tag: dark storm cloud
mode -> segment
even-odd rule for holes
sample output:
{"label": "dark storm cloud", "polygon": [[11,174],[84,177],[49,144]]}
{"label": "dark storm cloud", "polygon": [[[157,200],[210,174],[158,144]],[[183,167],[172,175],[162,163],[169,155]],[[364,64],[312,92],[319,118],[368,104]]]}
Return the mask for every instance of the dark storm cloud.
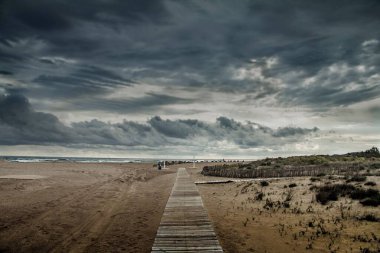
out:
{"label": "dark storm cloud", "polygon": [[35,29],[49,32],[53,30],[65,30],[73,26],[74,20],[78,19],[83,20],[87,20],[93,22],[108,22],[113,23],[116,21],[132,22],[143,21],[149,20],[156,21],[160,20],[160,17],[164,17],[165,11],[161,1],[139,0],[141,1],[125,0],[106,1],[98,0],[93,1],[89,0],[84,0],[79,3],[75,1],[43,0],[34,1],[22,0],[4,0],[1,5],[3,17],[10,18],[14,25],[23,25]]}
{"label": "dark storm cloud", "polygon": [[166,136],[170,137],[186,139],[185,138],[193,137],[198,134],[200,134],[202,129],[207,130],[209,126],[197,120],[174,120],[176,121],[168,120],[162,120],[160,116],[155,116],[148,121],[151,126],[159,132]]}
{"label": "dark storm cloud", "polygon": [[71,126],[66,126],[59,121],[54,115],[46,113],[35,112],[26,98],[20,95],[2,95],[0,99],[0,139],[2,145],[31,144],[62,144],[66,145],[75,144],[81,144],[124,145],[128,146],[143,145],[157,145],[157,141],[162,141],[162,137],[152,131],[152,128],[146,125],[125,121],[123,123],[113,124],[107,123],[97,120],[73,123]]}
{"label": "dark storm cloud", "polygon": [[27,99],[20,95],[12,95],[8,96],[0,95],[0,134],[1,144],[6,145],[22,144],[53,143],[55,142],[60,143],[66,140],[72,140],[73,138],[69,128],[65,127],[54,115],[50,114],[33,111]]}
{"label": "dark storm cloud", "polygon": [[1,95],[0,100],[0,145],[34,144],[41,145],[51,144],[72,145],[80,144],[93,145],[150,146],[190,145],[202,145],[202,143],[196,144],[199,140],[215,143],[225,140],[242,148],[269,146],[290,143],[300,140],[309,134],[317,131],[318,129],[308,129],[292,127],[273,129],[250,122],[244,124],[228,118],[219,117],[214,124],[191,119],[183,120],[164,120],[157,116],[153,117],[144,124],[125,120],[121,123],[107,123],[97,120],[73,123],[69,126],[65,126],[58,118],[51,114],[34,111],[27,99],[20,95]]}
{"label": "dark storm cloud", "polygon": [[67,97],[79,96],[79,97],[107,92],[107,88],[92,82],[92,80],[88,80],[80,78],[63,76],[50,76],[42,75],[32,81],[44,85],[42,90],[45,94],[48,93],[52,94],[52,96]]}
{"label": "dark storm cloud", "polygon": [[[370,100],[379,97],[380,93],[380,85],[375,85],[370,87],[366,87],[364,86],[355,90],[345,91],[345,87],[326,87],[312,88],[309,90],[305,90],[299,89],[295,90],[291,90],[287,93],[283,94],[289,102],[290,101],[295,99],[299,102],[305,104],[310,104],[316,106],[333,106],[350,105],[358,102]],[[309,95],[313,93],[313,96]]]}
{"label": "dark storm cloud", "polygon": [[[308,134],[319,131],[317,128],[311,129],[292,127],[273,129],[252,122],[248,122],[244,124],[236,121],[233,119],[222,117],[217,118],[215,123],[207,123],[197,120],[164,120],[157,116],[148,121],[151,126],[160,133],[166,136],[171,137],[184,139],[199,138],[203,137],[212,141],[221,141],[226,140],[239,146],[242,148],[251,147],[269,146],[293,142],[301,139]],[[286,140],[281,140],[282,136]]]}
{"label": "dark storm cloud", "polygon": [[9,71],[4,70],[0,70],[0,75],[12,75],[13,73]]}
{"label": "dark storm cloud", "polygon": [[104,85],[107,85],[107,83],[111,83],[126,85],[124,84],[132,83],[132,81],[124,78],[117,74],[112,72],[112,71],[107,70],[97,67],[93,66],[89,66],[89,67],[81,69],[76,73],[74,75],[75,77],[92,80],[99,80],[100,82],[104,82]]}
{"label": "dark storm cloud", "polygon": [[9,45],[3,44],[2,47],[0,45],[0,59],[2,63],[3,64],[8,63],[12,63],[17,62],[15,63],[22,62],[23,60],[23,56],[17,55],[13,53],[9,53],[7,49],[8,47],[9,49]]}
{"label": "dark storm cloud", "polygon": [[[36,98],[43,94],[64,100],[69,96],[84,97],[93,96],[99,98],[122,85],[147,83],[170,89],[174,87],[189,91],[200,89],[209,92],[214,91],[247,95],[240,103],[262,103],[273,96],[272,106],[304,106],[316,109],[323,107],[346,106],[359,102],[380,97],[379,78],[375,76],[380,70],[379,42],[380,38],[380,2],[376,0],[357,1],[351,0],[325,1],[257,0],[227,1],[158,1],[116,0],[110,1],[96,0],[74,1],[44,0],[31,1],[23,0],[8,0],[3,3],[0,22],[0,62],[8,64],[6,70],[12,72],[15,80],[34,83],[37,87],[24,87],[28,96]],[[112,104],[129,104],[124,101],[98,99],[98,104],[94,100],[88,103],[100,110],[104,104],[104,110],[113,109]],[[332,66],[347,66],[346,70],[327,71]],[[174,105],[183,101],[174,99],[168,101]],[[365,66],[364,71],[357,71],[357,66]],[[78,103],[78,109],[83,109],[85,105]],[[76,110],[70,106],[67,110]],[[270,64],[269,59],[276,60]]]}
{"label": "dark storm cloud", "polygon": [[273,134],[273,136],[278,137],[286,137],[298,135],[304,135],[309,133],[318,131],[319,130],[318,128],[308,129],[296,127],[285,127],[281,128],[278,128]]}
{"label": "dark storm cloud", "polygon": [[[134,82],[108,70],[93,66],[87,66],[76,70],[71,73],[64,76],[41,75],[31,81],[39,85],[35,93],[40,96],[42,95],[50,97],[60,97],[64,98],[69,97],[85,97],[97,95],[103,95],[112,92],[112,88],[125,86],[129,86]],[[54,65],[60,61],[53,59],[43,59]]]}
{"label": "dark storm cloud", "polygon": [[[263,56],[270,54],[275,54],[280,56],[284,64],[309,70],[317,70],[323,66],[341,60],[350,60],[353,54],[352,49],[357,45],[373,36],[378,37],[380,33],[374,28],[379,24],[380,20],[377,13],[380,11],[380,6],[379,2],[375,0],[365,1],[296,1],[291,0],[287,1],[251,1],[250,13],[258,15],[259,22],[254,27],[262,34],[267,34],[262,41],[268,46],[260,45],[264,50]],[[361,26],[365,26],[369,30],[363,31]],[[271,40],[275,38],[282,39],[279,41]],[[248,46],[250,50],[255,46]],[[240,33],[243,37],[245,33]],[[240,47],[240,51],[245,49]]]}
{"label": "dark storm cloud", "polygon": [[42,5],[37,5],[30,1],[20,1],[17,5],[14,13],[16,19],[22,23],[22,24],[38,30],[49,31],[55,30],[68,29],[71,25],[68,19],[64,16],[60,10],[60,6],[55,5],[51,3],[49,5],[48,1],[43,1]]}
{"label": "dark storm cloud", "polygon": [[193,102],[193,99],[182,98],[163,94],[147,93],[144,96],[135,98],[115,99],[117,98],[111,99],[95,98],[91,97],[83,99],[76,101],[72,101],[72,104],[68,106],[69,109],[74,110],[85,110],[89,111],[94,110],[104,110],[117,113],[138,113],[146,111],[153,112],[159,111],[162,107],[162,106],[174,104],[189,104]]}

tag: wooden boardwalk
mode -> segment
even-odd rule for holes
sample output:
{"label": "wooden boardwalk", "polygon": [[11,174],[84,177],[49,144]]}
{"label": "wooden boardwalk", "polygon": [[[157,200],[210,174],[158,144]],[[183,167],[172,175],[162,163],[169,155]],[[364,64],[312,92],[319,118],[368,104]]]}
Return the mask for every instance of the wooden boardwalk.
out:
{"label": "wooden boardwalk", "polygon": [[177,178],[166,206],[151,252],[224,252],[219,244],[211,223],[203,206],[203,202],[195,185],[191,180],[185,168],[179,168],[177,174]]}

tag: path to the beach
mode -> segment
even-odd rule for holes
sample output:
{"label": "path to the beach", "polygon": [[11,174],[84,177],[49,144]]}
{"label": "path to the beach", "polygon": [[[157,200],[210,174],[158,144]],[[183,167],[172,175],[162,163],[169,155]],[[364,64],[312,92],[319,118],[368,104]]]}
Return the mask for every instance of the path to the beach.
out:
{"label": "path to the beach", "polygon": [[203,202],[195,185],[191,180],[185,168],[178,168],[177,177],[167,204],[152,248],[152,252],[223,252],[214,231],[211,223],[203,206]]}

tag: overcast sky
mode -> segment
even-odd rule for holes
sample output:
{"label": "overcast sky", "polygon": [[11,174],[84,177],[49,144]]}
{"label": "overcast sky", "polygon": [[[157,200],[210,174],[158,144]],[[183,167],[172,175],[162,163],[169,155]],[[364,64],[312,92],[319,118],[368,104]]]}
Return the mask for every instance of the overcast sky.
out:
{"label": "overcast sky", "polygon": [[162,0],[0,0],[0,155],[40,155],[126,157],[214,157],[249,158],[309,154],[340,153],[362,150],[380,145],[380,0],[336,0],[332,1],[276,0],[205,1],[201,0],[176,1]]}

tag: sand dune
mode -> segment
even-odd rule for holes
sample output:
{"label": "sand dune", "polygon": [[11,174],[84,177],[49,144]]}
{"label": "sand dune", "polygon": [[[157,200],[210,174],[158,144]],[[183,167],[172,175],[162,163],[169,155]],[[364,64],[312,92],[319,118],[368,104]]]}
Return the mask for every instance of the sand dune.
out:
{"label": "sand dune", "polygon": [[[247,180],[240,180],[224,184],[201,184],[197,185],[210,218],[214,224],[217,235],[225,252],[300,252],[378,252],[380,248],[380,220],[376,222],[359,219],[371,215],[380,218],[380,211],[378,207],[364,207],[358,201],[342,197],[337,201],[322,205],[315,201],[315,192],[309,189],[313,186],[342,183],[346,180],[336,177],[330,180],[327,176],[319,178],[321,181],[311,182],[309,177],[281,178],[274,178],[266,179],[270,184],[263,188],[260,183],[263,179]],[[221,180],[227,181],[231,178],[206,177],[200,174],[200,169],[189,170],[194,181]],[[352,183],[358,187],[380,189],[380,176],[371,176],[366,180],[376,182],[377,186],[367,186],[363,183]],[[284,205],[286,198],[290,200]]]}

